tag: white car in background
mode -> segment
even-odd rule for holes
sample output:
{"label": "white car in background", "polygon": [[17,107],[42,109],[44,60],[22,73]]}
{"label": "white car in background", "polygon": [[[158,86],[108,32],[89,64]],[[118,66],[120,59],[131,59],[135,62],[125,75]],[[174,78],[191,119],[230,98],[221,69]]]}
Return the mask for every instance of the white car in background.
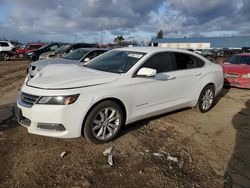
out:
{"label": "white car in background", "polygon": [[18,121],[27,128],[30,133],[47,136],[65,138],[70,138],[79,137],[83,134],[90,141],[97,144],[108,142],[116,137],[124,125],[149,117],[187,107],[196,107],[202,112],[207,112],[212,108],[215,96],[219,93],[223,86],[223,72],[221,66],[214,64],[208,60],[197,54],[190,51],[152,47],[141,47],[135,48],[131,47],[112,50],[90,61],[83,67],[75,65],[48,65],[35,77],[27,81],[27,79],[22,87],[17,99],[17,111]]}
{"label": "white car in background", "polygon": [[0,60],[8,61],[10,58],[10,57],[14,55],[15,48],[13,44],[11,42],[7,41],[0,41]]}

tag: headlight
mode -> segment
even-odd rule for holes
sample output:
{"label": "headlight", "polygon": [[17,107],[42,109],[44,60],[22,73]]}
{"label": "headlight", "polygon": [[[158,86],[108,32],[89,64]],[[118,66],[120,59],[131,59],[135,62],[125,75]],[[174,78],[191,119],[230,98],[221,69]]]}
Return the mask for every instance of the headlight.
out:
{"label": "headlight", "polygon": [[63,96],[54,96],[48,97],[50,96],[45,96],[40,98],[37,103],[39,104],[43,104],[58,105],[68,105],[72,104],[78,99],[79,95],[80,94],[75,94],[77,95]]}
{"label": "headlight", "polygon": [[29,56],[30,56],[34,53],[32,52],[26,54]]}
{"label": "headlight", "polygon": [[242,78],[250,78],[250,73],[242,75]]}

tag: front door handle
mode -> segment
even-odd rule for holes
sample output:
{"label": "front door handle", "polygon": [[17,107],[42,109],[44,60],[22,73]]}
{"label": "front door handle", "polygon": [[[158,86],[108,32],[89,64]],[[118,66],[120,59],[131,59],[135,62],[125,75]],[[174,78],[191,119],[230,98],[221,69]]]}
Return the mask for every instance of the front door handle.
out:
{"label": "front door handle", "polygon": [[196,75],[194,76],[199,76],[203,73],[198,72],[194,74]]}

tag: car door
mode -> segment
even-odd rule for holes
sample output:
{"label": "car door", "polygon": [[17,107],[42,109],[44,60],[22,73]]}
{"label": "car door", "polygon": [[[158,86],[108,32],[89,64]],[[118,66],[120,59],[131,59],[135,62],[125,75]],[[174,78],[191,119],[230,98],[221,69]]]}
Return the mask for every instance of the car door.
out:
{"label": "car door", "polygon": [[205,74],[203,66],[204,66],[205,62],[196,56],[189,54],[177,52],[175,52],[174,55],[175,62],[174,60],[172,75],[175,77],[175,84],[178,86],[175,91],[176,101],[177,103],[182,104],[188,103],[195,99],[198,94],[199,96],[200,84],[199,86],[201,78],[205,75],[203,74]]}
{"label": "car door", "polygon": [[[141,117],[152,115],[173,107],[175,102],[174,102],[176,98],[175,93],[176,88],[175,77],[173,77],[171,73],[174,59],[172,53],[166,52],[163,52],[152,55],[145,63],[143,63],[140,67],[131,80],[131,88],[133,103],[133,110],[132,114],[133,118],[138,119]],[[155,77],[140,77],[136,76],[136,75],[140,68],[144,67],[149,68],[156,69],[157,72]]]}

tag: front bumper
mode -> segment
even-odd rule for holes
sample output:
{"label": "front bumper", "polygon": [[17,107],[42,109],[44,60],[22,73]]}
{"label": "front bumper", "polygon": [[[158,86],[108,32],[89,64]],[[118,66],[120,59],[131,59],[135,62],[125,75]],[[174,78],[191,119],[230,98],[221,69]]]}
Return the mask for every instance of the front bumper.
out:
{"label": "front bumper", "polygon": [[85,114],[87,113],[87,109],[85,105],[82,105],[81,100],[77,101],[70,105],[51,105],[35,104],[30,107],[26,106],[17,98],[17,105],[16,114],[18,118],[18,122],[22,125],[26,127],[29,133],[45,136],[61,138],[76,138],[81,136],[81,132],[83,119]]}
{"label": "front bumper", "polygon": [[241,88],[245,88],[250,89],[250,78],[225,78],[224,81],[224,85],[229,86]]}

